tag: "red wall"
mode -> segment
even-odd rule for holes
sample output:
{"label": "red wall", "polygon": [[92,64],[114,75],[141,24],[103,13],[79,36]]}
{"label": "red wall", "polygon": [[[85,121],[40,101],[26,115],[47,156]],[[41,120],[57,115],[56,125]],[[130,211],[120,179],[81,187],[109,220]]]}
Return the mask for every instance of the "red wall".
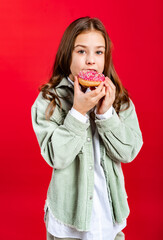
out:
{"label": "red wall", "polygon": [[162,104],[162,71],[161,67],[162,59],[162,18],[161,11],[162,5],[160,0],[138,0],[134,1],[120,0],[108,1],[110,0],[92,1],[84,0],[80,2],[73,0],[66,1],[12,0],[1,0],[0,9],[1,32],[0,37],[1,112],[1,132],[0,143],[1,147],[0,156],[1,161],[0,174],[0,199],[1,203],[0,234],[1,239],[13,239],[17,240],[36,239],[45,239],[45,230],[43,220],[43,208],[47,189],[51,176],[51,169],[42,158],[31,123],[31,106],[37,96],[39,85],[47,81],[62,34],[69,23],[79,17],[89,15],[93,17],[99,17],[105,25],[114,45],[113,57],[116,69],[123,83],[129,91],[135,104],[144,140],[144,145],[138,157],[130,164],[122,165],[125,174],[126,186],[131,213],[128,219],[128,225],[125,229],[126,239],[138,240],[153,239],[161,240],[161,212],[162,208],[161,199],[162,194],[161,185],[162,151],[161,147],[163,111]]}

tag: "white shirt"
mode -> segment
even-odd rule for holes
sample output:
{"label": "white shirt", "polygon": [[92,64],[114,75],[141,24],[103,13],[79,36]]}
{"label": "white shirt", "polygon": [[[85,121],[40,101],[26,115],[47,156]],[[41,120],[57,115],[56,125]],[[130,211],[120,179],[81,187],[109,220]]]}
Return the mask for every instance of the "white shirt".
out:
{"label": "white shirt", "polygon": [[[108,198],[106,182],[104,174],[103,169],[100,164],[100,154],[99,135],[96,127],[94,130],[93,141],[94,157],[94,187],[93,204],[91,220],[90,227],[90,231],[80,232],[73,228],[60,223],[53,215],[46,202],[45,207],[45,212],[48,207],[49,215],[49,219],[47,229],[48,232],[54,236],[60,238],[76,238],[84,240],[114,240],[116,235],[126,226],[126,220],[120,224],[117,223],[113,224],[111,213],[110,204]],[[77,111],[73,108],[69,111],[74,117],[81,121],[85,123],[88,121],[88,115],[84,116]],[[97,119],[105,119],[111,117],[114,110],[112,106],[106,113],[102,115],[96,114]],[[68,79],[73,85],[73,82],[68,78]],[[91,91],[88,88],[87,91]]]}

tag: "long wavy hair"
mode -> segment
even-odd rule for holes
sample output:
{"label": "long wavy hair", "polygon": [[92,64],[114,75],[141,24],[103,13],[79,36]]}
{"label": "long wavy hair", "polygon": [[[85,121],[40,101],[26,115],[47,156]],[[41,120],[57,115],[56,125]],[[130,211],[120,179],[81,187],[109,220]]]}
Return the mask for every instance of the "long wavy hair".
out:
{"label": "long wavy hair", "polygon": [[124,87],[121,82],[115,70],[112,59],[112,44],[107,32],[102,22],[98,18],[82,17],[72,22],[67,28],[64,33],[59,46],[54,63],[52,75],[47,83],[40,86],[39,90],[41,91],[44,98],[50,101],[48,106],[46,110],[46,119],[49,119],[53,113],[55,106],[58,101],[61,108],[61,104],[60,97],[56,92],[55,88],[60,82],[63,78],[69,76],[71,72],[70,71],[70,67],[72,58],[72,54],[76,38],[79,34],[93,30],[96,30],[102,33],[105,41],[105,61],[103,74],[109,77],[112,81],[116,87],[116,93],[115,100],[113,104],[114,109],[118,114],[121,110],[121,105],[126,103],[124,111],[129,107],[129,98],[128,91]]}

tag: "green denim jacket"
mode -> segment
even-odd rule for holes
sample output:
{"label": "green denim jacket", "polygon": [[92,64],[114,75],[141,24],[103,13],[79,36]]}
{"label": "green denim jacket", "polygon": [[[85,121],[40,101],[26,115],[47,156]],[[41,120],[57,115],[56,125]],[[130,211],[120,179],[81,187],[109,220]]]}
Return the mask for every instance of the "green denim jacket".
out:
{"label": "green denim jacket", "polygon": [[[65,77],[56,88],[58,95],[62,97],[67,95],[67,101],[61,99],[62,107],[62,111],[57,105],[49,121],[45,119],[45,111],[49,102],[42,97],[42,93],[39,94],[32,107],[32,121],[34,130],[36,134],[39,145],[40,145],[41,153],[46,162],[53,168],[52,175],[47,194],[47,203],[56,219],[63,224],[73,227],[80,231],[88,231],[90,226],[90,220],[91,216],[94,186],[94,172],[93,170],[94,164],[92,138],[90,123],[82,123],[71,115],[68,111],[72,108],[73,100],[73,87]],[[119,116],[114,112],[112,118],[100,120],[96,119],[95,121],[100,137],[101,166],[103,168],[107,184],[108,198],[111,208],[113,222],[121,223],[129,214],[129,209],[125,187],[124,178],[121,166],[121,163],[129,163],[135,158],[141,148],[143,141],[138,121],[132,100],[129,109],[120,112]]]}

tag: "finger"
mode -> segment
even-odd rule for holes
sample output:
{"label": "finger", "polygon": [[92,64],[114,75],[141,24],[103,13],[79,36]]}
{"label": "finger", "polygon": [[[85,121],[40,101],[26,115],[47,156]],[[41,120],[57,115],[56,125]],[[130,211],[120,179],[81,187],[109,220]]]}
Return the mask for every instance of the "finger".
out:
{"label": "finger", "polygon": [[76,92],[80,91],[79,82],[77,76],[75,76],[74,83],[74,91]]}
{"label": "finger", "polygon": [[106,100],[109,99],[115,99],[115,91],[116,89],[113,83],[113,87],[110,83],[112,81],[109,79],[107,79],[105,83],[106,89],[106,94],[105,98]]}
{"label": "finger", "polygon": [[109,81],[105,81],[105,87],[106,91],[106,95],[107,97],[110,92],[111,88],[108,82]]}
{"label": "finger", "polygon": [[96,96],[95,98],[94,96],[94,100],[97,102],[99,102],[100,99],[106,95],[105,87],[103,87],[103,88],[99,94],[97,95]]}
{"label": "finger", "polygon": [[107,93],[109,94],[106,94],[106,99],[107,97],[110,98],[110,101],[111,99],[114,103],[115,97],[115,89],[113,89],[109,86]]}
{"label": "finger", "polygon": [[104,83],[103,82],[101,83],[100,84],[96,89],[91,91],[90,93],[89,91],[90,96],[93,97],[99,94],[102,90],[104,86]]}
{"label": "finger", "polygon": [[116,87],[115,86],[111,80],[110,78],[106,77],[105,80],[106,80],[105,83],[106,85],[108,83],[110,87],[111,87],[114,91]]}
{"label": "finger", "polygon": [[106,88],[107,88],[106,97],[113,98],[115,97],[115,91],[116,93],[115,89],[116,89],[113,85],[113,89],[112,87],[108,82]]}

